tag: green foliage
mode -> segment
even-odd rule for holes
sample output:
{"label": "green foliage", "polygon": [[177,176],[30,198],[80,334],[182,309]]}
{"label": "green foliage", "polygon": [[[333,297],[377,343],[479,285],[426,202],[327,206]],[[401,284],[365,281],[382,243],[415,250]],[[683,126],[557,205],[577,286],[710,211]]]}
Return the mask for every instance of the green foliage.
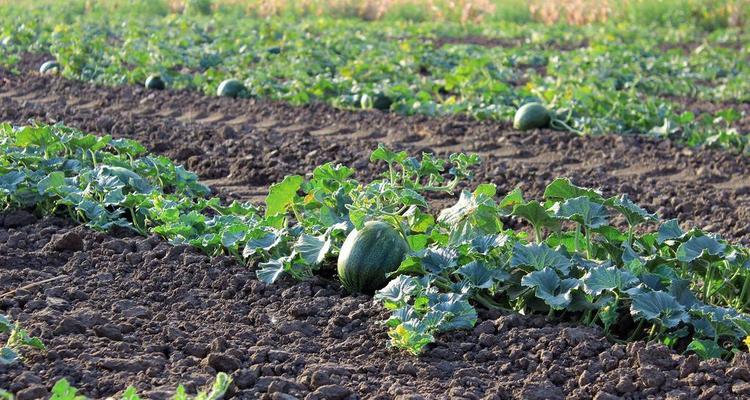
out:
{"label": "green foliage", "polygon": [[22,348],[26,347],[41,350],[46,350],[45,346],[39,338],[30,336],[28,332],[17,323],[13,323],[5,316],[0,313],[0,335],[7,334],[7,339],[4,345],[0,347],[0,365],[8,365],[17,361],[20,357],[19,352]]}
{"label": "green foliage", "polygon": [[[550,182],[541,199],[526,200],[519,189],[499,197],[493,184],[480,184],[472,191],[465,188],[480,158],[458,153],[443,159],[431,154],[415,157],[380,146],[371,155],[372,162],[383,169],[379,177],[363,183],[353,179],[354,170],[343,165],[323,164],[306,177],[290,176],[270,187],[263,211],[248,203],[221,204],[192,174],[162,157],[149,156],[138,143],[98,137],[60,126],[15,127],[0,124],[0,208],[33,208],[41,214],[60,213],[101,230],[120,225],[144,234],[158,233],[174,243],[194,245],[209,254],[229,254],[241,261],[257,264],[256,277],[269,284],[286,275],[303,280],[323,269],[332,270],[347,235],[370,221],[382,221],[397,229],[409,245],[408,254],[389,278],[390,282],[374,295],[392,314],[387,323],[392,345],[418,355],[442,331],[472,328],[477,318],[475,306],[560,317],[602,327],[606,335],[619,338],[660,340],[670,346],[681,346],[702,356],[718,354],[708,340],[723,347],[739,349],[750,332],[750,250],[696,229],[683,231],[675,220],[663,221],[623,196],[605,197],[600,191],[579,187],[565,178]],[[455,204],[442,210],[432,210],[427,200],[430,192],[450,194],[462,188]],[[522,230],[506,229],[504,222],[509,215],[526,219],[536,231],[532,242]]]}
{"label": "green foliage", "polygon": [[[182,385],[178,386],[174,396],[171,398],[174,400],[218,400],[222,399],[232,381],[232,379],[226,373],[218,373],[209,392],[202,391],[194,396],[189,396]],[[66,379],[61,379],[55,383],[52,389],[52,394],[49,400],[86,400],[85,396],[77,394],[78,390],[69,384]],[[121,400],[140,400],[135,388],[130,385],[123,393]]]}
{"label": "green foliage", "polygon": [[[692,145],[724,147],[750,152],[747,132],[740,131],[742,115],[732,104],[750,100],[750,71],[747,46],[736,48],[748,40],[748,32],[721,26],[717,21],[728,19],[720,7],[701,0],[639,1],[616,11],[628,22],[583,27],[530,23],[529,10],[523,1],[500,2],[486,24],[461,24],[431,21],[409,4],[391,9],[383,22],[312,16],[315,5],[293,11],[287,17],[263,18],[241,12],[242,7],[212,7],[209,0],[188,0],[183,13],[169,14],[166,1],[110,1],[29,7],[18,1],[0,7],[0,62],[11,65],[27,52],[53,54],[64,76],[112,85],[125,83],[142,84],[150,74],[160,74],[171,88],[187,88],[214,95],[226,79],[236,79],[233,91],[221,90],[225,95],[255,96],[284,100],[294,104],[323,101],[345,109],[374,108],[406,114],[448,115],[469,114],[480,120],[512,121],[518,107],[533,102],[544,104],[554,115],[551,127],[589,134],[622,133],[666,137]],[[483,36],[502,45],[484,46],[471,44],[473,36]],[[699,111],[694,100],[716,103],[716,111]],[[350,11],[340,10],[346,15],[356,15],[360,8],[353,2]],[[446,15],[446,20],[460,20],[462,15]],[[704,26],[689,22],[696,19]]]}

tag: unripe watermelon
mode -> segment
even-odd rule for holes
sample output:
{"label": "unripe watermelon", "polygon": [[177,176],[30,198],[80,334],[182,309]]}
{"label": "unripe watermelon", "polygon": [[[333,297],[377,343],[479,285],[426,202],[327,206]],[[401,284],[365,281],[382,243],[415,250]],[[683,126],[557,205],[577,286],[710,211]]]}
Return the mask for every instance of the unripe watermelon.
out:
{"label": "unripe watermelon", "polygon": [[53,60],[51,60],[42,64],[39,70],[40,73],[45,74],[54,73],[58,73],[60,69],[60,64]]}
{"label": "unripe watermelon", "polygon": [[246,89],[242,82],[238,80],[234,79],[229,79],[222,81],[217,90],[217,95],[223,97],[232,97],[234,98],[240,96]]}
{"label": "unripe watermelon", "polygon": [[409,252],[409,245],[400,233],[392,226],[387,223],[379,221],[371,221],[366,223],[362,229],[352,231],[347,237],[342,246],[338,259],[338,273],[341,283],[348,292],[371,294],[387,285],[388,280],[386,275],[396,270]]}
{"label": "unripe watermelon", "polygon": [[517,110],[514,117],[513,128],[520,130],[527,130],[548,127],[551,121],[550,112],[540,103],[533,102],[524,105]]}
{"label": "unripe watermelon", "polygon": [[165,83],[159,75],[150,75],[145,82],[145,86],[147,89],[158,90],[164,90],[166,87]]}

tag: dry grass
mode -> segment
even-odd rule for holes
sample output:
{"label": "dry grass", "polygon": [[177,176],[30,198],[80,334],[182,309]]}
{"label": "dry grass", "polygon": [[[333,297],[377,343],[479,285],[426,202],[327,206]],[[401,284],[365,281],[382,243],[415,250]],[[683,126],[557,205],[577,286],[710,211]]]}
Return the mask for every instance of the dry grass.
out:
{"label": "dry grass", "polygon": [[[471,23],[506,21],[521,23],[534,21],[550,24],[560,23],[582,25],[608,21],[620,21],[630,23],[648,23],[668,21],[680,21],[703,24],[709,27],[724,26],[746,26],[750,21],[750,0],[79,0],[88,5],[95,3],[101,5],[119,7],[136,2],[151,2],[165,5],[173,12],[181,12],[187,3],[207,7],[232,7],[241,9],[249,14],[263,17],[279,15],[324,15],[338,17],[360,18],[365,20],[404,19],[427,21]],[[32,6],[60,0],[1,0],[0,5],[25,5]]]}
{"label": "dry grass", "polygon": [[[474,23],[496,19],[498,15],[525,15],[528,19],[550,24],[562,23],[582,25],[613,20],[625,20],[634,23],[637,18],[656,21],[668,13],[682,17],[706,20],[729,26],[740,26],[746,24],[750,8],[750,0],[216,0],[217,4],[227,4],[242,7],[248,12],[262,16],[277,15],[292,12],[298,15],[327,15],[357,17],[367,20],[403,17],[437,21],[457,21],[463,23]],[[176,8],[185,0],[170,0]]]}

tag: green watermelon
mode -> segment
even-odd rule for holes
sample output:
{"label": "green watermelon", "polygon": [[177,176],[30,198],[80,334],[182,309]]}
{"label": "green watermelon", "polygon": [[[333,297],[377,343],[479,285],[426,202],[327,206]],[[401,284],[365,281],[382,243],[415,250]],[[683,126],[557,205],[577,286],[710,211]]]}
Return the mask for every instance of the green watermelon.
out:
{"label": "green watermelon", "polygon": [[340,280],[345,289],[349,292],[371,294],[385,286],[388,282],[387,275],[397,269],[406,256],[409,250],[409,245],[400,233],[393,226],[381,221],[371,221],[366,223],[362,229],[352,231],[347,237],[342,246],[338,259],[337,269]]}

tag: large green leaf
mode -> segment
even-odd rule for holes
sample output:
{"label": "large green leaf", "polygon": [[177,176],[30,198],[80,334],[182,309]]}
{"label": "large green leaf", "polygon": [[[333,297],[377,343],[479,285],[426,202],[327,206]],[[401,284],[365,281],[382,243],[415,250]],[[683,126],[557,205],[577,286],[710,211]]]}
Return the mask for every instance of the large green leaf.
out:
{"label": "large green leaf", "polygon": [[639,283],[638,278],[627,271],[618,268],[614,266],[607,266],[603,265],[589,269],[582,279],[583,283],[583,290],[588,294],[595,296],[599,296],[602,292],[616,290],[623,291]]}
{"label": "large green leaf", "polygon": [[658,219],[656,215],[649,212],[632,201],[626,194],[622,194],[622,195],[608,199],[606,203],[624,215],[630,226],[636,226],[648,221],[655,221]]}
{"label": "large green leaf", "polygon": [[676,278],[672,278],[671,283],[669,289],[671,295],[674,296],[678,303],[682,304],[686,309],[690,309],[699,302],[695,295],[691,290],[691,281],[684,279]]}
{"label": "large green leaf", "polygon": [[483,262],[475,260],[460,267],[457,271],[457,273],[463,276],[473,287],[481,289],[487,289],[492,287],[496,282],[507,280],[510,276],[507,272],[497,269],[489,269]]}
{"label": "large green leaf", "polygon": [[701,359],[705,360],[713,358],[719,358],[723,356],[726,351],[713,340],[708,340],[694,339],[687,345],[686,351],[693,352],[698,355]]}
{"label": "large green leaf", "polygon": [[259,263],[259,268],[256,272],[256,275],[259,280],[267,284],[272,284],[283,275],[286,270],[286,265],[289,261],[289,257],[283,257],[278,259],[273,259],[266,262]]}
{"label": "large green leaf", "polygon": [[15,144],[20,147],[37,146],[48,152],[53,152],[61,147],[61,143],[55,136],[52,131],[52,127],[48,126],[26,126],[17,131],[15,137]]}
{"label": "large green leaf", "polygon": [[552,216],[549,211],[545,208],[536,200],[533,200],[523,204],[518,204],[513,208],[512,215],[522,218],[526,220],[538,229],[545,228],[556,229],[560,226],[560,221]]}
{"label": "large green leaf", "polygon": [[678,222],[675,218],[670,220],[666,221],[660,226],[658,230],[657,243],[661,244],[669,240],[679,239],[685,234],[680,227]]}
{"label": "large green leaf", "polygon": [[400,162],[405,161],[409,154],[404,151],[399,152],[395,152],[390,150],[382,144],[379,144],[377,149],[372,152],[370,157],[370,161],[376,161],[381,160],[386,162],[390,164],[396,162]]}
{"label": "large green leaf", "polygon": [[463,295],[453,293],[430,296],[430,302],[434,311],[446,313],[447,317],[438,325],[437,330],[441,332],[462,329],[470,329],[475,325],[477,318],[476,310],[470,304],[467,297]]}
{"label": "large green leaf", "polygon": [[579,197],[585,197],[593,201],[600,202],[604,201],[601,192],[593,189],[585,188],[574,185],[568,178],[557,178],[547,186],[544,192],[544,198],[552,200],[560,200],[562,201]]}
{"label": "large green leaf", "polygon": [[680,245],[676,252],[676,257],[679,261],[686,262],[691,262],[699,258],[712,259],[723,255],[727,245],[722,244],[715,238],[711,236],[695,236]]}
{"label": "large green leaf", "polygon": [[525,203],[521,189],[517,187],[506,195],[498,204],[498,208],[503,215],[508,215],[513,209],[517,205]]}
{"label": "large green leaf", "polygon": [[592,201],[586,196],[571,198],[561,203],[556,203],[552,208],[553,214],[559,218],[571,220],[590,228],[594,229],[599,228],[608,224],[608,219],[609,215],[605,206],[601,204]]}
{"label": "large green leaf", "polygon": [[19,356],[15,351],[7,347],[0,347],[0,365],[8,365],[13,363],[18,360]]}
{"label": "large green leaf", "polygon": [[412,276],[401,275],[390,281],[383,289],[382,289],[375,293],[374,297],[375,299],[383,302],[385,307],[389,309],[394,310],[404,307],[414,294],[420,290],[421,286],[418,280]]}
{"label": "large green leaf", "polygon": [[636,317],[644,319],[651,322],[657,322],[667,328],[673,328],[683,322],[689,321],[689,316],[684,306],[678,303],[674,296],[668,293],[660,291],[650,291],[652,292],[639,293],[632,295],[631,314]]}
{"label": "large green leaf", "polygon": [[427,248],[421,255],[421,263],[425,270],[434,274],[440,274],[447,270],[454,268],[457,264],[458,254],[453,248]]}
{"label": "large green leaf", "polygon": [[470,245],[473,250],[484,255],[486,255],[494,249],[501,248],[511,241],[511,239],[508,235],[500,234],[495,235],[486,235],[477,237],[471,240]]}
{"label": "large green leaf", "polygon": [[502,226],[495,203],[490,196],[480,193],[476,195],[467,191],[462,191],[459,200],[454,206],[445,209],[440,212],[437,221],[448,225],[451,229],[451,238],[452,242],[457,243],[479,236],[498,233]]}
{"label": "large green leaf", "polygon": [[26,174],[21,171],[11,171],[5,174],[0,175],[0,193],[9,194],[13,194],[17,190],[17,186],[23,182],[26,178]]}
{"label": "large green leaf", "polygon": [[278,232],[261,230],[256,232],[251,233],[252,238],[247,242],[243,251],[243,257],[249,257],[256,254],[260,250],[268,251],[278,245],[282,240],[282,235]]}
{"label": "large green leaf", "polygon": [[294,248],[301,256],[306,263],[310,265],[319,265],[325,258],[329,252],[332,244],[330,239],[325,236],[327,235],[314,236],[306,234],[301,234],[294,246]]}
{"label": "large green leaf", "polygon": [[281,182],[271,185],[269,189],[269,193],[265,199],[266,209],[265,216],[272,216],[281,213],[285,213],[289,205],[293,203],[297,192],[300,188],[304,180],[303,177],[296,175],[291,175],[285,177]]}
{"label": "large green leaf", "polygon": [[545,268],[551,268],[567,275],[570,271],[571,266],[571,262],[566,256],[543,243],[537,244],[530,244],[524,245],[519,242],[514,246],[511,261],[511,267],[515,268],[525,266],[530,267],[536,270],[541,270]]}
{"label": "large green leaf", "polygon": [[581,283],[580,280],[574,278],[560,279],[556,271],[550,268],[545,268],[541,270],[532,272],[524,276],[521,281],[521,285],[530,288],[534,288],[536,297],[542,300],[548,305],[554,309],[562,309],[568,306],[571,302],[573,289],[578,288]]}

